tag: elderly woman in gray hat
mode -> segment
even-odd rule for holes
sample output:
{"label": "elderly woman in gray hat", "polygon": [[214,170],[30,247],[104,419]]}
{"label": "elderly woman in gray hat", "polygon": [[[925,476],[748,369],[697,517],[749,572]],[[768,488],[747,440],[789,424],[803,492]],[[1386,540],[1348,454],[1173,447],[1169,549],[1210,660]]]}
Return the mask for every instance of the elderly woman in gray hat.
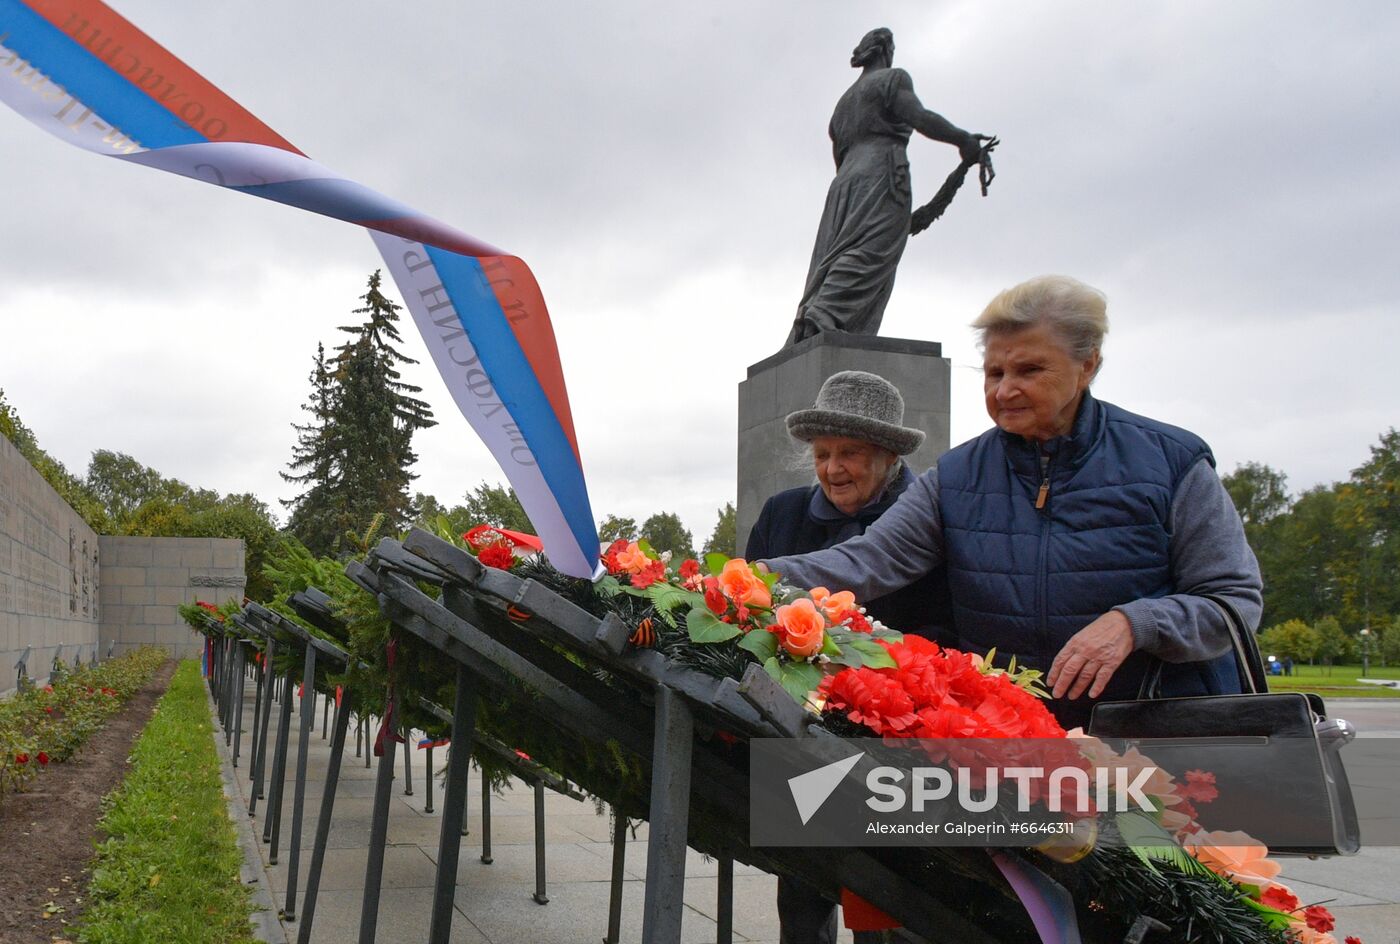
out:
{"label": "elderly woman in gray hat", "polygon": [[[857,536],[877,520],[914,481],[914,475],[903,458],[918,449],[926,436],[922,431],[903,426],[904,400],[896,387],[881,376],[861,371],[842,371],[825,380],[811,409],[794,412],[786,418],[789,435],[808,445],[817,483],[777,493],[766,501],[749,536],[744,555],[751,560],[805,553],[831,547]],[[887,595],[861,601],[875,618],[896,630],[932,635],[947,605],[940,575],[934,575]],[[837,579],[828,588],[835,591],[847,588]]]}
{"label": "elderly woman in gray hat", "polygon": [[[792,438],[808,444],[817,484],[783,491],[767,500],[749,537],[744,554],[750,559],[776,557],[829,548],[861,534],[887,510],[916,479],[903,458],[915,451],[926,437],[922,431],[903,426],[904,402],[896,386],[878,375],[860,371],[845,371],[832,375],[823,385],[812,408],[789,414],[786,425]],[[941,571],[923,576],[912,584],[887,595],[861,601],[872,617],[899,631],[933,635],[938,625],[947,623],[947,595]],[[836,932],[835,904],[799,880],[780,877],[777,891],[782,943],[835,942]],[[827,584],[832,591],[848,589],[838,577]],[[856,942],[866,941],[866,935],[857,932]]]}

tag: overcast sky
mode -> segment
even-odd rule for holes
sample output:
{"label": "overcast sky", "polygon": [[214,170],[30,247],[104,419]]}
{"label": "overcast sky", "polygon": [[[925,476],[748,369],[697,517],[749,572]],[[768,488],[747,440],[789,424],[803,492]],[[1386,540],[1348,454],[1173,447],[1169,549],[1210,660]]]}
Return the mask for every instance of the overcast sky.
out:
{"label": "overcast sky", "polygon": [[[778,350],[792,321],[832,166],[826,128],[834,102],[853,79],[848,55],[866,29],[888,25],[922,102],[968,130],[1001,135],[996,182],[985,200],[970,181],[944,218],[908,245],[881,334],[942,341],[953,366],[953,443],[984,431],[978,355],[966,325],[998,290],[1035,274],[1064,271],[1106,291],[1111,324],[1097,395],[1204,435],[1225,471],[1252,459],[1285,471],[1294,490],[1345,478],[1385,428],[1399,424],[1400,286],[1400,7],[1390,2],[924,3],[777,2],[305,3],[114,0],[112,5],[317,161],[526,259],[543,288],[555,324],[596,517],[678,511],[700,543],[735,490],[736,389],[750,364]],[[194,485],[279,499],[294,493],[281,479],[317,341],[332,346],[379,258],[363,229],[79,151],[1,109],[0,387],[49,451],[80,473],[95,448],[116,449]],[[504,480],[428,364],[413,373],[441,423],[418,437],[420,488],[451,504],[473,485]],[[919,138],[910,143],[916,204],[927,200],[958,160],[952,148]],[[427,359],[406,318],[407,353]]]}

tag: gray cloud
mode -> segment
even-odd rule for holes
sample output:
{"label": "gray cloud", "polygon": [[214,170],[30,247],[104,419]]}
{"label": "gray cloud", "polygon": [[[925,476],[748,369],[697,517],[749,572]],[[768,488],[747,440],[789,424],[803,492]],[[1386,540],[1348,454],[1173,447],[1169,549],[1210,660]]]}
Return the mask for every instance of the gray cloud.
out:
{"label": "gray cloud", "polygon": [[[211,4],[121,0],[117,8],[318,161],[526,258],[544,287],[556,324],[598,515],[679,508],[699,538],[733,490],[734,388],[747,366],[778,347],[797,298],[832,163],[824,129],[834,101],[854,76],[845,59],[864,30],[888,24],[923,102],[968,128],[1002,135],[997,184],[984,201],[970,182],[943,220],[909,245],[886,323],[889,332],[943,340],[955,363],[954,439],[983,429],[975,350],[963,327],[995,290],[1039,271],[1069,271],[1109,291],[1114,324],[1102,394],[1208,435],[1226,467],[1253,458],[1284,468],[1297,486],[1344,476],[1400,407],[1387,373],[1395,347],[1400,144],[1393,134],[1400,11],[1378,0],[1331,7],[1294,3],[850,4],[846,3],[572,4]],[[49,446],[75,466],[94,448],[118,448],[196,483],[276,497],[315,341],[331,341],[378,257],[355,227],[76,151],[3,112],[5,229],[0,230],[0,308],[20,343],[0,346],[0,384]],[[421,486],[450,500],[480,480],[500,477],[427,368],[416,372],[444,425],[423,436]],[[917,198],[928,199],[957,159],[949,147],[917,139],[910,148]]]}

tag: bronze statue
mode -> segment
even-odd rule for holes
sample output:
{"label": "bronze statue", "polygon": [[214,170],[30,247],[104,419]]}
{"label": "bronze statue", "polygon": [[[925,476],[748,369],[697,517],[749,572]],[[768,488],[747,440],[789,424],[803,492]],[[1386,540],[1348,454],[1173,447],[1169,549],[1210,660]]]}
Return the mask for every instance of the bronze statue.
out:
{"label": "bronze statue", "polygon": [[[942,213],[973,163],[980,165],[984,196],[992,177],[990,153],[997,139],[967,132],[921,105],[906,71],[892,67],[894,44],[890,29],[870,30],[853,52],[851,65],[863,71],[837,103],[829,126],[837,172],[829,189],[803,293],[787,346],[825,331],[876,335],[892,290],[896,269],[909,234],[921,231]],[[912,202],[906,146],[913,130],[934,140],[957,146],[963,161],[931,203],[911,215]]]}

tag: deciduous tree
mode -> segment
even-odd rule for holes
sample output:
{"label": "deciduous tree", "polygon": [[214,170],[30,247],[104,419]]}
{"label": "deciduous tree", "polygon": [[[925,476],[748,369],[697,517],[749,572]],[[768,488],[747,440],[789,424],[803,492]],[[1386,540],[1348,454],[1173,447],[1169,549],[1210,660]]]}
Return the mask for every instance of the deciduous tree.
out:
{"label": "deciduous tree", "polygon": [[683,525],[677,514],[667,512],[660,512],[651,516],[643,522],[640,532],[656,551],[669,551],[678,558],[695,557],[692,534]]}
{"label": "deciduous tree", "polygon": [[1306,622],[1294,619],[1271,627],[1260,634],[1258,642],[1264,656],[1274,655],[1281,659],[1290,658],[1296,662],[1312,662],[1316,657],[1319,644],[1317,633]]}
{"label": "deciduous tree", "polygon": [[1248,461],[1221,479],[1243,521],[1247,531],[1259,529],[1288,510],[1290,501],[1286,486],[1286,476],[1266,465]]}
{"label": "deciduous tree", "polygon": [[533,534],[534,530],[513,488],[502,485],[490,485],[483,481],[476,489],[466,494],[464,509],[468,527],[484,523],[500,528]]}
{"label": "deciduous tree", "polygon": [[1335,617],[1325,615],[1312,626],[1318,640],[1316,656],[1329,668],[1335,663],[1350,661],[1352,641],[1343,630],[1341,625]]}
{"label": "deciduous tree", "polygon": [[631,540],[638,536],[638,527],[635,519],[628,517],[620,517],[609,514],[599,526],[599,537],[601,542],[608,544],[620,539]]}

